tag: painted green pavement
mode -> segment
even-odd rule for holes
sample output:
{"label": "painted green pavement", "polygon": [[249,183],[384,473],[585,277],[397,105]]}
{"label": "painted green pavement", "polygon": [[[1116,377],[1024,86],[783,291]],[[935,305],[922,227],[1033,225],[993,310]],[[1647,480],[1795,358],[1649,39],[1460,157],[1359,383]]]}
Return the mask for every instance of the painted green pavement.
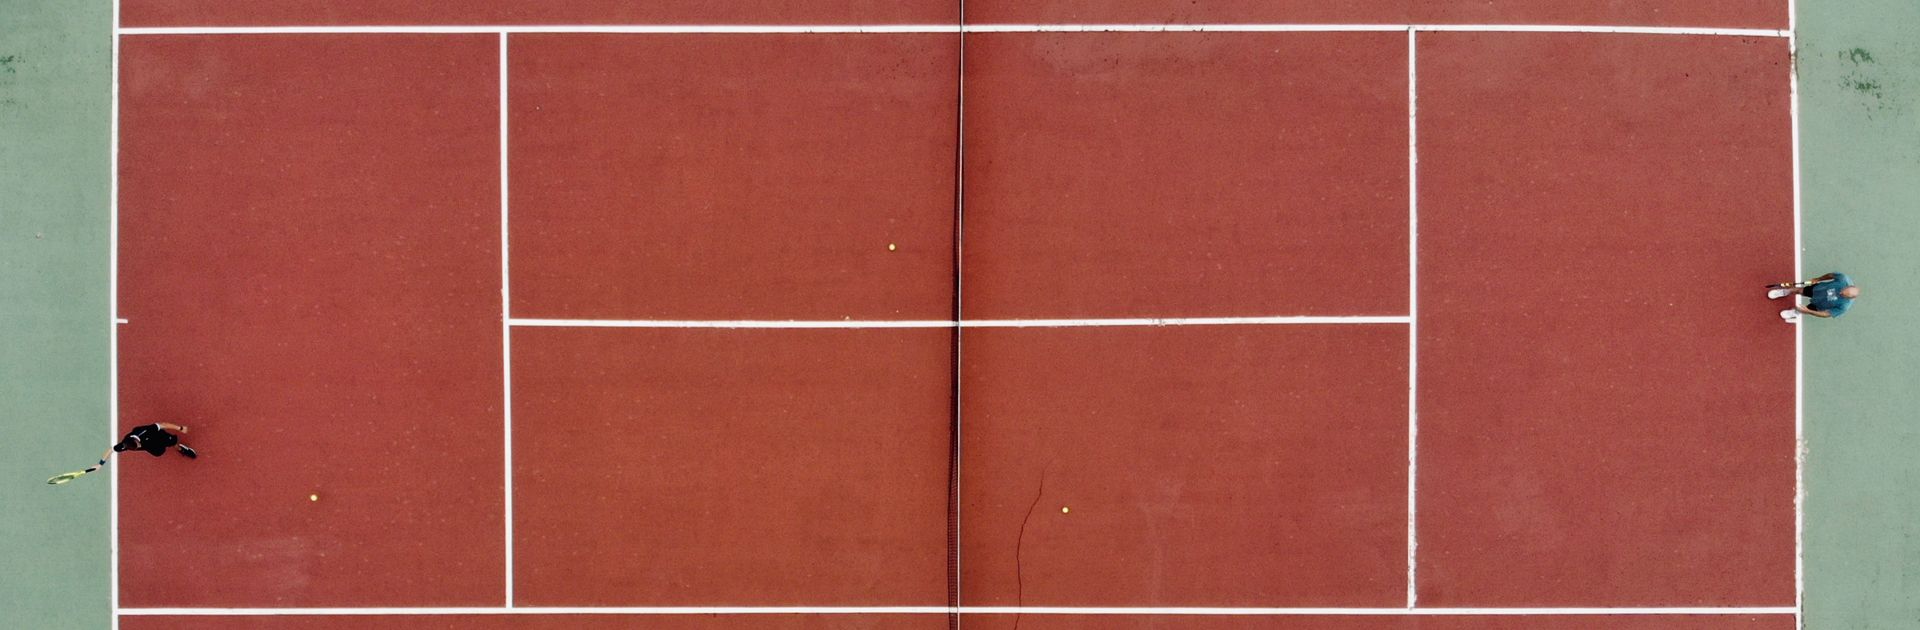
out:
{"label": "painted green pavement", "polygon": [[0,459],[0,601],[0,626],[24,629],[104,628],[109,626],[108,478],[99,474],[59,487],[44,484],[46,477],[89,464],[107,439],[110,316],[108,310],[110,32],[110,3],[98,0],[0,0],[0,337],[0,435],[9,445]]}
{"label": "painted green pavement", "polygon": [[1920,629],[1920,463],[1920,381],[1920,240],[1920,3],[1915,0],[1800,0],[1797,30],[1801,105],[1804,264],[1809,275],[1838,270],[1847,272],[1863,287],[1863,296],[1844,319],[1806,323],[1804,420],[1808,451],[1805,547],[1805,626],[1815,630]]}
{"label": "painted green pavement", "polygon": [[[1806,322],[1805,418],[1808,446],[1806,524],[1806,626],[1818,630],[1920,629],[1920,424],[1914,417],[1920,401],[1920,191],[1920,0],[1800,0],[1798,22],[1805,270],[1810,275],[1839,269],[1853,275],[1867,293],[1843,320]],[[104,0],[0,0],[0,336],[0,429],[13,447],[0,460],[0,609],[7,628],[105,628],[110,624],[107,477],[95,475],[58,488],[44,485],[45,476],[84,465],[108,438],[108,142],[111,3]]]}

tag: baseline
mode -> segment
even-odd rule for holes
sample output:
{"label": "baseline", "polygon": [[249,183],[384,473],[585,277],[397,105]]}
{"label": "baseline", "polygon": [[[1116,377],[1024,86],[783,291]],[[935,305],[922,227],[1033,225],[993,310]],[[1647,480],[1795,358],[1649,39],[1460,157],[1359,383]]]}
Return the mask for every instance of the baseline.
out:
{"label": "baseline", "polygon": [[1789,37],[1791,29],[1559,25],[1439,24],[969,24],[923,24],[919,25],[549,25],[532,26],[494,25],[451,26],[419,25],[365,26],[245,26],[193,27],[117,27],[117,35],[353,34],[623,33],[632,34],[833,34],[1115,32],[1374,32],[1427,31],[1636,34],[1753,37]]}

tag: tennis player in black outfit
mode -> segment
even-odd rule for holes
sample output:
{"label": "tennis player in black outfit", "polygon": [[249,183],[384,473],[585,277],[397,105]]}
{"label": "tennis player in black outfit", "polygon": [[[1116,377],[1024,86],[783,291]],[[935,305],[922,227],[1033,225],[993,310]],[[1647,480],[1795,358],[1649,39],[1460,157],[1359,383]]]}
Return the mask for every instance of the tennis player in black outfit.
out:
{"label": "tennis player in black outfit", "polygon": [[100,462],[103,466],[107,460],[114,452],[137,451],[144,451],[157,458],[165,454],[169,448],[177,448],[182,455],[190,459],[197,458],[197,453],[185,444],[180,443],[180,438],[172,432],[185,433],[189,430],[185,426],[167,423],[156,423],[133,428],[125,437],[102,456]]}

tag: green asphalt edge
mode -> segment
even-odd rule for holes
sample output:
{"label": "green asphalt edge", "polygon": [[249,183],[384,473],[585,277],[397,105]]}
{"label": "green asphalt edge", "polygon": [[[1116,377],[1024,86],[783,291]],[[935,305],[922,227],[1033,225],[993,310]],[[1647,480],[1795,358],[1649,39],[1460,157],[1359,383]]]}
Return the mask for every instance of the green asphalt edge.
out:
{"label": "green asphalt edge", "polygon": [[[1920,308],[1920,132],[1920,3],[1909,0],[1798,0],[1796,25],[1799,108],[1803,275],[1846,270],[1864,287],[1862,302],[1843,319],[1805,321],[1803,414],[1805,445],[1804,626],[1816,630],[1912,629],[1920,626],[1920,434],[1911,411],[1920,407],[1920,327],[1908,325]],[[109,312],[111,0],[0,0],[0,323],[0,428],[15,444],[0,465],[0,605],[10,628],[108,628],[111,624],[108,477],[99,474],[59,487],[44,485],[46,476],[82,466],[108,439],[111,316]]]}
{"label": "green asphalt edge", "polygon": [[0,461],[0,621],[0,627],[27,629],[98,629],[112,626],[108,475],[95,474],[58,487],[44,483],[49,476],[89,465],[109,440],[110,354],[110,120],[112,45],[111,0],[0,0],[0,337],[0,438],[10,443]]}
{"label": "green asphalt edge", "polygon": [[1920,310],[1920,144],[1920,3],[1913,0],[1798,0],[1796,29],[1800,124],[1803,276],[1844,270],[1863,288],[1860,300],[1843,319],[1804,321],[1803,414],[1805,446],[1804,626],[1814,630],[1920,629],[1920,495],[1920,427],[1912,415],[1920,404],[1920,328],[1913,325]]}

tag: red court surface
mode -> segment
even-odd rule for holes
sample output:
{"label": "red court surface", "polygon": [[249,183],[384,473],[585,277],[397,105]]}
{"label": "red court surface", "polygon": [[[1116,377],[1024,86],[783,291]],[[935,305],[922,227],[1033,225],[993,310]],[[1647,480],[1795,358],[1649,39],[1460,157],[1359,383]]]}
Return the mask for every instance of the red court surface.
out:
{"label": "red court surface", "polygon": [[968,331],[964,339],[961,492],[962,601],[981,606],[1392,606],[1405,602],[1406,540],[1406,326],[1349,325],[1331,327],[1225,326],[1107,329],[993,329]]}
{"label": "red court surface", "polygon": [[1189,0],[1055,0],[1047,2],[1024,0],[967,0],[966,21],[973,24],[998,24],[1002,23],[1079,24],[1119,23],[1132,24],[1257,23],[1328,23],[1350,24],[1408,23],[1408,0],[1217,0],[1202,3]]}
{"label": "red court surface", "polygon": [[1194,24],[1198,23],[1271,24],[1531,24],[1786,28],[1787,0],[1694,0],[1679,2],[1668,0],[1216,0],[1204,3],[1187,0],[970,0],[965,4],[968,23]]}
{"label": "red court surface", "polygon": [[[1405,315],[1407,308],[1407,71],[1405,33],[1011,33],[969,35],[967,45],[963,312],[974,319],[1298,315]],[[1340,278],[1339,298],[1302,291],[1300,278]]]}
{"label": "red court surface", "polygon": [[1678,27],[1786,29],[1789,25],[1790,0],[1414,0],[1413,22],[1440,24],[1545,24],[1636,25]]}
{"label": "red court surface", "polygon": [[501,389],[497,160],[493,37],[175,37],[128,41],[121,52],[120,309],[120,416],[129,425],[160,420],[189,425],[201,461],[123,456],[120,489],[120,603],[129,606],[469,605],[497,603],[503,587]]}
{"label": "red court surface", "polygon": [[1420,39],[1420,420],[1420,602],[1440,606],[1628,606],[1791,605],[1794,600],[1794,334],[1757,290],[1793,266],[1792,174],[1786,42],[1778,39],[1625,37],[1614,35],[1437,33]]}
{"label": "red court surface", "polygon": [[128,26],[391,25],[584,24],[898,24],[955,23],[958,18],[957,3],[952,0],[820,0],[759,2],[742,0],[322,0],[121,0],[121,24]]}
{"label": "red court surface", "polygon": [[511,40],[511,173],[513,306],[516,317],[644,319],[945,319],[951,317],[958,40],[953,35],[905,34],[822,37],[807,35],[602,35],[524,35]]}
{"label": "red court surface", "polygon": [[[947,615],[933,614],[902,615],[892,614],[787,615],[781,614],[725,615],[595,615],[559,614],[551,615],[472,615],[364,616],[345,618],[334,616],[238,617],[122,617],[121,630],[336,630],[344,627],[359,630],[767,630],[939,630],[949,628]],[[1729,630],[1746,630],[1747,626],[1724,626]]]}
{"label": "red court surface", "polygon": [[[1788,39],[1773,35],[1388,31],[1278,32],[704,33],[506,32],[600,25],[955,24],[957,3],[263,2],[124,0],[126,26],[480,24],[481,33],[126,33],[119,54],[119,419],[188,423],[200,460],[125,458],[118,485],[120,622],[127,629],[330,628],[1087,628],[1413,630],[1785,630],[1795,626],[1794,332],[1758,292],[1795,266]],[[1784,3],[975,2],[966,6],[975,22],[1506,24],[1782,28]]]}
{"label": "red court surface", "polygon": [[[1084,615],[1045,615],[1025,614],[1017,616],[1018,627],[1023,630],[1791,630],[1795,627],[1793,615],[1751,616],[1681,616],[1671,615],[1637,616],[1603,615],[1571,616],[1336,616],[1330,615],[1264,616]],[[967,630],[1011,630],[1016,624],[1015,615],[967,615],[963,624]]]}
{"label": "red court surface", "polygon": [[819,601],[845,605],[940,606],[946,602],[945,549],[952,349],[949,330],[520,329],[514,332],[515,535],[517,602],[524,605],[792,605]]}
{"label": "red court surface", "polygon": [[[959,18],[959,3],[949,0],[809,0],[805,2],[719,2],[699,0],[545,0],[537,3],[506,0],[254,0],[242,3],[217,0],[122,0],[122,24],[133,27],[176,26],[585,24],[955,24]],[[1216,0],[1204,3],[1187,0],[971,0],[965,4],[968,24],[1031,23],[1054,24],[1066,23],[1187,24],[1195,23],[1360,24],[1551,24],[1677,26],[1731,28],[1786,28],[1788,0]]]}

